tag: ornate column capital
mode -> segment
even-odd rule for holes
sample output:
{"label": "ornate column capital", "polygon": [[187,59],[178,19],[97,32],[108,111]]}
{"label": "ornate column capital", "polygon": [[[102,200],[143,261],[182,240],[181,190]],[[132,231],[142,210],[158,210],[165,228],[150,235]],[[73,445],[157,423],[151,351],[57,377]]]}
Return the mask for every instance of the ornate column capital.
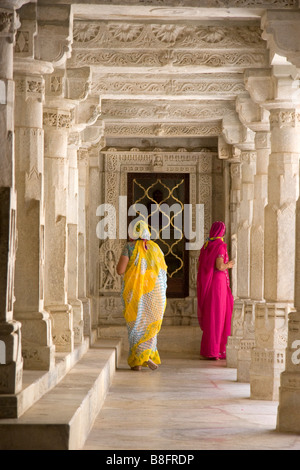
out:
{"label": "ornate column capital", "polygon": [[16,11],[12,10],[13,6],[12,4],[11,9],[8,9],[0,8],[0,38],[6,38],[9,43],[13,43],[15,39],[15,35],[17,30],[21,25],[18,14],[17,15]]}

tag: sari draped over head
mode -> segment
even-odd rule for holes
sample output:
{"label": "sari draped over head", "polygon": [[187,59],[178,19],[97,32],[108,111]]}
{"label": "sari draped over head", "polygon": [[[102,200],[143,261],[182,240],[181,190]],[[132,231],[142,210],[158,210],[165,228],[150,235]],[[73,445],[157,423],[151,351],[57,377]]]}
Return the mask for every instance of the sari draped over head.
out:
{"label": "sari draped over head", "polygon": [[219,221],[212,224],[209,236],[200,251],[197,281],[198,311],[198,318],[200,327],[203,332],[201,344],[201,355],[208,357],[218,357],[224,358],[226,355],[226,347],[227,339],[231,331],[231,319],[233,307],[233,298],[231,292],[228,271],[221,271],[216,268],[216,259],[221,256],[226,264],[229,260],[227,251],[227,247],[223,239],[226,228],[224,223]]}
{"label": "sari draped over head", "polygon": [[137,241],[132,241],[125,246],[122,254],[129,257],[129,261],[124,276],[122,293],[122,297],[124,308],[124,315],[128,329],[129,349],[128,363],[130,367],[143,366],[147,366],[147,362],[150,358],[155,364],[160,364],[160,358],[157,348],[157,336],[161,327],[166,305],[167,269],[163,253],[157,244],[150,240],[150,233],[146,222],[138,220],[130,234],[130,238]]}

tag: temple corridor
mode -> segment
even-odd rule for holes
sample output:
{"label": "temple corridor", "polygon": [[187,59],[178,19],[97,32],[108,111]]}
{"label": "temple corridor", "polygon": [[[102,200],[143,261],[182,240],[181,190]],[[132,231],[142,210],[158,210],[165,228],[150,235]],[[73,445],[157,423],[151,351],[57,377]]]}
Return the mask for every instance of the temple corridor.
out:
{"label": "temple corridor", "polygon": [[[300,129],[300,0],[0,0],[0,449],[177,448],[286,448],[300,448],[300,210],[299,187]],[[128,236],[129,222],[143,211],[156,237],[166,259],[167,300],[159,342],[163,363],[160,370],[133,375],[126,367],[125,356],[128,348],[122,300],[122,277],[118,273],[118,262]],[[197,282],[199,251],[214,221],[223,221],[228,254],[235,263],[229,274],[234,306],[225,362],[213,363],[198,360],[201,334],[198,321]],[[128,426],[137,442],[128,440]],[[144,429],[148,440],[142,440],[140,429]]]}

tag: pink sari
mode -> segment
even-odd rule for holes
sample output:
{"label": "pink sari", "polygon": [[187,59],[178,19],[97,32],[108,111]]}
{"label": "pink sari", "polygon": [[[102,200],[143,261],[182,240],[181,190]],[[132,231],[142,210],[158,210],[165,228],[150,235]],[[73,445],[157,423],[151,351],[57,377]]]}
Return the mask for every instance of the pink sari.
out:
{"label": "pink sari", "polygon": [[201,344],[200,354],[205,357],[222,359],[226,358],[226,346],[228,337],[231,332],[231,320],[233,308],[233,297],[231,292],[228,271],[220,271],[216,269],[215,265],[217,257],[222,257],[225,263],[229,262],[227,250],[227,246],[223,241],[222,237],[224,236],[226,228],[224,222],[215,222],[212,226],[210,232],[210,237],[200,251],[197,281],[198,307],[198,318],[200,327],[203,332]]}

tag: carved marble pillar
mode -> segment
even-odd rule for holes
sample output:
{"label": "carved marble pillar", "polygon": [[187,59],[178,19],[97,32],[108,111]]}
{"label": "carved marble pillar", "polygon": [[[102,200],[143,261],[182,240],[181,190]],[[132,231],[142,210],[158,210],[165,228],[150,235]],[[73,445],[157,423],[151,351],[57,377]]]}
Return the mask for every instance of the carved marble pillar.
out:
{"label": "carved marble pillar", "polygon": [[[16,13],[12,10],[16,2],[10,2],[11,10],[0,8],[0,124],[0,140],[1,144],[0,167],[0,341],[5,353],[5,363],[0,363],[0,394],[17,394],[22,388],[23,361],[21,353],[21,324],[13,319],[14,289],[14,277],[17,233],[16,232],[16,210],[17,212],[15,185],[14,125],[14,98],[13,63],[13,47],[15,32],[20,25]],[[0,417],[7,417],[7,410],[0,406]]]}
{"label": "carved marble pillar", "polygon": [[[230,203],[231,238],[231,258],[237,261],[237,232],[239,220],[239,212],[241,193],[241,162],[231,163],[231,180]],[[232,318],[232,325],[231,336],[229,336],[226,351],[227,367],[233,368],[237,367],[237,354],[239,347],[241,337],[242,339],[244,313],[243,304],[240,308],[236,308]],[[231,272],[232,293],[235,299],[237,298],[237,285],[238,281],[237,274],[237,263],[236,263]]]}
{"label": "carved marble pillar", "polygon": [[84,335],[91,337],[91,325],[90,300],[87,296],[87,219],[87,211],[88,197],[87,193],[88,189],[88,153],[87,149],[80,149],[77,154],[78,160],[78,176],[79,174],[78,183],[78,298],[81,302],[83,306]]}
{"label": "carved marble pillar", "polygon": [[68,184],[68,156],[67,152],[68,140],[68,134],[72,118],[72,106],[61,97],[58,104],[44,108],[43,118],[45,135],[45,251],[45,308],[51,315],[53,340],[57,351],[68,352],[72,351],[74,347],[73,314],[72,307],[68,302],[67,290],[68,286],[68,256],[67,206]]}
{"label": "carved marble pillar", "polygon": [[257,158],[256,173],[254,176],[253,216],[250,231],[250,246],[249,259],[250,267],[249,272],[250,276],[249,299],[245,304],[243,333],[238,354],[237,377],[239,382],[250,382],[251,361],[252,351],[256,343],[255,337],[256,333],[255,326],[255,312],[259,302],[263,302],[264,298],[264,209],[267,199],[267,168],[269,156],[268,133],[256,133],[255,139]]}
{"label": "carved marble pillar", "polygon": [[300,321],[300,287],[299,289],[300,278],[300,199],[298,199],[296,213],[296,251],[295,284],[295,301],[294,303],[296,311],[289,313],[288,328],[288,335],[286,353],[286,362],[285,369],[280,376],[279,403],[277,418],[277,430],[281,432],[287,432],[300,433],[299,415],[300,411]]}
{"label": "carved marble pillar", "polygon": [[[238,381],[246,382],[250,382],[251,355],[251,351],[255,346],[255,310],[257,303],[264,302],[264,210],[267,200],[267,181],[268,161],[270,150],[268,129],[269,131],[269,113],[253,101],[248,94],[238,96],[236,103],[241,122],[255,133],[254,139],[256,156],[256,164],[255,173],[253,179],[253,191],[252,220],[249,234],[250,242],[248,245],[249,251],[247,257],[249,264],[248,272],[250,284],[248,286],[248,299],[245,303],[244,308],[244,322],[243,333],[238,354]],[[242,250],[244,246],[240,246]]]}
{"label": "carved marble pillar", "polygon": [[87,229],[88,233],[88,237],[87,241],[88,245],[88,274],[87,278],[88,294],[91,304],[91,326],[92,330],[96,330],[98,325],[99,299],[99,258],[95,255],[99,253],[99,240],[96,231],[97,224],[99,219],[96,215],[98,207],[100,203],[101,194],[100,179],[99,154],[102,147],[97,145],[89,148],[89,157],[88,190],[88,224]]}
{"label": "carved marble pillar", "polygon": [[18,247],[16,259],[15,290],[16,301],[15,306],[15,316],[22,324],[22,351],[25,369],[50,370],[54,364],[54,356],[55,348],[52,341],[51,326],[49,315],[44,309],[44,202],[43,198],[44,180],[44,171],[43,150],[44,146],[43,123],[43,110],[44,80],[38,72],[45,72],[50,66],[46,64],[31,63],[30,68],[32,72],[36,69],[36,75],[20,74],[19,69],[23,67],[18,62],[15,66],[19,72],[15,74],[16,92],[15,121],[16,157],[16,180],[18,215],[17,219],[18,241]]}
{"label": "carved marble pillar", "polygon": [[[234,155],[239,163],[232,163],[231,170],[231,180],[232,184],[231,195],[231,233],[232,249],[231,256],[236,263],[232,271],[232,292],[234,296],[234,306],[232,318],[232,331],[226,348],[227,366],[233,368],[238,367],[238,353],[241,348],[241,341],[244,335],[245,304],[249,301],[250,289],[250,234],[253,216],[253,207],[254,179],[256,163],[256,155],[254,143],[254,133],[242,123],[237,114],[233,114],[223,119],[223,133],[226,141],[234,146]],[[239,373],[238,380],[244,380]]]}
{"label": "carved marble pillar", "polygon": [[288,315],[293,310],[294,294],[295,259],[295,238],[296,202],[298,198],[299,189],[300,115],[293,109],[274,108],[270,110],[271,136],[271,151],[269,164],[268,185],[268,204],[265,211],[265,281],[264,285],[266,305],[257,306],[256,323],[256,347],[253,351],[251,370],[251,398],[277,400],[281,372],[284,370],[287,335]]}
{"label": "carved marble pillar", "polygon": [[241,153],[241,169],[242,173],[241,194],[241,201],[239,215],[237,257],[237,270],[238,282],[237,291],[238,299],[234,308],[244,309],[243,333],[239,344],[239,348],[237,356],[237,380],[240,382],[250,382],[250,377],[249,373],[251,358],[251,348],[254,343],[254,325],[255,311],[253,306],[250,301],[250,278],[251,256],[251,233],[253,218],[254,192],[254,179],[256,171],[256,152],[252,150],[243,150]]}
{"label": "carved marble pillar", "polygon": [[67,208],[68,248],[67,256],[68,260],[68,303],[72,306],[73,314],[74,344],[82,344],[84,337],[83,312],[83,305],[78,295],[78,169],[77,152],[80,141],[79,134],[75,133],[70,135],[68,149],[68,199]]}
{"label": "carved marble pillar", "polygon": [[257,155],[256,173],[254,179],[254,193],[253,216],[253,220],[251,232],[251,245],[250,254],[251,258],[250,267],[250,298],[255,301],[264,301],[264,241],[265,219],[264,213],[268,198],[268,169],[270,150],[270,135],[269,131],[257,131],[255,137],[255,144]]}

